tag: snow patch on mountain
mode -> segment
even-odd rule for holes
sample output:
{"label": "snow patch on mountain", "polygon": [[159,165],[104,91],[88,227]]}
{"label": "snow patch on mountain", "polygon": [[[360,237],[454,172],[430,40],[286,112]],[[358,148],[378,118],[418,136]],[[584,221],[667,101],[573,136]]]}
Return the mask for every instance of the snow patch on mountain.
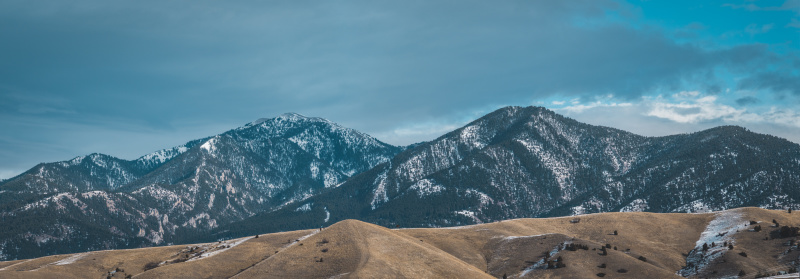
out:
{"label": "snow patch on mountain", "polygon": [[409,187],[409,190],[416,191],[420,198],[429,195],[443,191],[445,187],[441,185],[436,183],[433,179],[424,179],[416,182],[416,183]]}
{"label": "snow patch on mountain", "polygon": [[574,169],[567,163],[559,159],[555,154],[545,147],[539,142],[523,138],[521,138],[516,141],[520,143],[533,154],[537,155],[542,163],[544,165],[551,171],[557,183],[562,191],[563,192],[572,185],[572,181],[571,177]]}
{"label": "snow patch on mountain", "polygon": [[487,144],[481,140],[480,126],[475,125],[471,125],[473,126],[468,126],[462,129],[460,136],[461,140],[467,144],[477,149],[480,149],[486,146]]}
{"label": "snow patch on mountain", "polygon": [[476,212],[468,210],[459,210],[461,211],[456,211],[453,213],[467,217],[473,219],[471,220],[477,224],[482,224],[483,222],[476,216]]}
{"label": "snow patch on mountain", "polygon": [[387,176],[388,168],[381,174],[377,177],[374,183],[378,184],[373,193],[373,198],[370,203],[372,210],[375,210],[379,204],[387,202],[389,201],[386,185]]}
{"label": "snow patch on mountain", "polygon": [[295,212],[307,212],[311,210],[311,207],[312,203],[307,203],[295,209]]}
{"label": "snow patch on mountain", "polygon": [[644,199],[635,199],[630,203],[622,208],[619,212],[642,212],[646,211],[649,207],[648,202]]}
{"label": "snow patch on mountain", "polygon": [[[724,246],[726,242],[730,245],[735,245],[735,240],[734,235],[740,230],[745,230],[749,224],[737,210],[726,210],[714,214],[714,219],[710,221],[697,241],[694,249],[689,254],[686,259],[686,266],[677,273],[684,277],[688,277],[696,275],[704,269],[709,264],[729,251],[729,248]],[[704,244],[709,248],[704,251],[703,248]]]}
{"label": "snow patch on mountain", "polygon": [[114,200],[110,197],[108,193],[104,191],[89,191],[91,192],[82,193],[81,196],[86,199],[93,198],[99,198],[103,200],[104,201],[109,212],[114,213],[118,212],[118,209]]}
{"label": "snow patch on mountain", "polygon": [[339,184],[340,184],[338,176],[333,173],[329,172],[325,172],[324,174],[323,183],[324,187],[327,188],[333,187]]}
{"label": "snow patch on mountain", "polygon": [[678,207],[672,212],[700,213],[706,213],[715,211],[715,208],[711,207],[706,204],[701,200],[697,200],[690,202],[691,203]]}
{"label": "snow patch on mountain", "polygon": [[244,238],[237,239],[233,241],[224,241],[216,244],[208,245],[212,247],[203,247],[205,252],[198,256],[187,260],[187,262],[203,259],[207,258],[212,257],[226,251],[247,241],[255,237],[246,237]]}
{"label": "snow patch on mountain", "polygon": [[564,248],[563,245],[565,245],[570,243],[572,243],[568,241],[561,244],[559,244],[553,248],[553,249],[548,252],[547,257],[544,257],[529,267],[525,269],[520,273],[519,278],[525,277],[528,273],[532,271],[538,269],[544,268],[548,267],[544,264],[546,263],[545,259],[548,258],[554,258],[556,254]]}
{"label": "snow patch on mountain", "polygon": [[484,206],[488,204],[494,203],[494,200],[486,194],[482,192],[475,189],[468,189],[465,191],[467,196],[470,196],[477,197],[479,201],[481,206]]}
{"label": "snow patch on mountain", "polygon": [[208,153],[213,155],[214,153],[217,149],[215,144],[216,144],[218,140],[218,136],[217,136],[210,139],[203,144],[202,144],[200,148],[208,152]]}

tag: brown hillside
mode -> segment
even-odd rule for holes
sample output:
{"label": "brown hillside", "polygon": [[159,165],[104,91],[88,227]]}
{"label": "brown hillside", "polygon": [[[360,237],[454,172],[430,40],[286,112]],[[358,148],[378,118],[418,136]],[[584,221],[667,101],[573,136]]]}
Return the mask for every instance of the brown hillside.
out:
{"label": "brown hillside", "polygon": [[[800,213],[750,208],[741,208],[721,212],[700,214],[614,213],[593,214],[574,217],[511,220],[487,224],[450,228],[422,229],[389,229],[360,221],[346,220],[324,229],[276,233],[213,243],[111,251],[100,251],[16,261],[0,262],[0,278],[145,278],[457,278],[573,278],[624,278],[678,278],[682,275],[692,278],[717,278],[737,275],[742,271],[748,277],[789,270],[792,262],[799,263],[798,237],[789,227],[800,227]],[[699,247],[706,242],[710,248],[704,251]]]}

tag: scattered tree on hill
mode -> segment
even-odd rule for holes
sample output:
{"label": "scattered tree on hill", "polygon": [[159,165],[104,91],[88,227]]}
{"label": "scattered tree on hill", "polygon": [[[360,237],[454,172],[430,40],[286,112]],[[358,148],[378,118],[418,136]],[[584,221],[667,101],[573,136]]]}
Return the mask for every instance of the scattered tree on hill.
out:
{"label": "scattered tree on hill", "polygon": [[578,249],[588,250],[589,249],[588,245],[571,243],[570,244],[566,244],[564,247],[564,250],[572,251],[576,251]]}
{"label": "scattered tree on hill", "polygon": [[745,276],[747,274],[742,270],[740,270],[740,272],[738,274],[739,277]]}
{"label": "scattered tree on hill", "polygon": [[773,238],[780,238],[795,237],[800,235],[800,228],[798,227],[783,226],[775,232],[771,233],[773,236]]}
{"label": "scattered tree on hill", "polygon": [[601,268],[606,268],[606,264],[604,263],[603,263],[597,267]]}
{"label": "scattered tree on hill", "polygon": [[743,257],[747,257],[747,253],[743,251],[738,254]]}
{"label": "scattered tree on hill", "polygon": [[639,256],[638,259],[644,262],[648,262],[647,261],[646,257],[642,256]]}
{"label": "scattered tree on hill", "polygon": [[145,271],[156,268],[158,267],[160,263],[158,262],[150,262],[146,264],[145,263],[144,270]]}
{"label": "scattered tree on hill", "polygon": [[749,223],[751,225],[757,224],[759,222],[751,220]]}
{"label": "scattered tree on hill", "polygon": [[733,244],[729,244],[728,248],[729,250],[733,250],[734,247]]}
{"label": "scattered tree on hill", "polygon": [[607,274],[603,273],[597,273],[596,276],[599,277],[603,277]]}
{"label": "scattered tree on hill", "polygon": [[505,279],[507,279],[507,275],[504,273],[502,278]]}
{"label": "scattered tree on hill", "polygon": [[788,208],[788,213],[791,214],[792,212],[792,208]]}
{"label": "scattered tree on hill", "polygon": [[566,267],[566,266],[562,257],[560,256],[556,259],[556,263],[555,268],[561,268]]}
{"label": "scattered tree on hill", "polygon": [[618,269],[617,272],[620,273],[626,273],[629,271],[623,268],[622,269]]}
{"label": "scattered tree on hill", "polygon": [[754,231],[756,232],[760,232],[762,229],[760,225],[758,225],[754,227]]}
{"label": "scattered tree on hill", "polygon": [[618,235],[618,231],[616,230],[614,230],[613,234],[616,235]]}
{"label": "scattered tree on hill", "polygon": [[709,247],[708,244],[704,243],[702,247],[702,251],[704,252],[708,251]]}

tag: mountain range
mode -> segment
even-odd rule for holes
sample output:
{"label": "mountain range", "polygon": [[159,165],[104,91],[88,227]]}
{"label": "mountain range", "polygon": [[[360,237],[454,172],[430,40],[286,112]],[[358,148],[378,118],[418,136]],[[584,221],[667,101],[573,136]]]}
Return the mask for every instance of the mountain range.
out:
{"label": "mountain range", "polygon": [[772,136],[754,133],[737,126],[724,126],[694,133],[660,137],[646,137],[615,129],[581,123],[541,107],[504,107],[434,140],[404,147],[392,146],[363,133],[320,119],[290,113],[253,122],[227,132],[150,154],[131,161],[97,153],[62,162],[41,164],[0,184],[0,260],[36,257],[50,254],[218,240],[270,232],[325,227],[342,220],[356,219],[390,227],[439,227],[485,223],[514,218],[562,216],[615,211],[702,212],[749,206],[777,209],[797,207],[800,196],[800,145]]}

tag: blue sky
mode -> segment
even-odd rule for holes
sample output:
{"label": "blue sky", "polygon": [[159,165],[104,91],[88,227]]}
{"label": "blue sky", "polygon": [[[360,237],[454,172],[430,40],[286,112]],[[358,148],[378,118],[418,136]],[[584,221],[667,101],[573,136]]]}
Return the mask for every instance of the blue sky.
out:
{"label": "blue sky", "polygon": [[540,105],[584,122],[614,127],[650,136],[692,132],[720,125],[739,125],[800,143],[800,0],[784,1],[258,1],[112,1],[106,0],[36,1],[1,0],[0,11],[0,178],[9,178],[41,162],[58,161],[97,152],[128,159],[234,128],[256,119],[291,112],[323,117],[397,145],[429,140],[500,107]]}

